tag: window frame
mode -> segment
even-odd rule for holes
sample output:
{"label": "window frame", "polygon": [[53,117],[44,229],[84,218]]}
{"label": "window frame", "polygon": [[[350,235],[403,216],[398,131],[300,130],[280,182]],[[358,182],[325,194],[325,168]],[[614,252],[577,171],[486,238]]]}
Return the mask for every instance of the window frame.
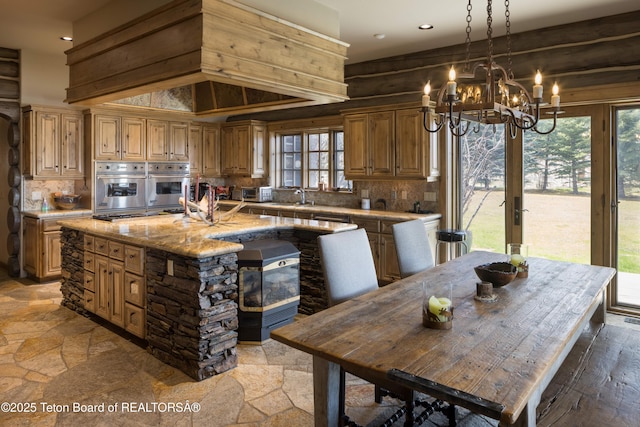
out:
{"label": "window frame", "polygon": [[[329,178],[324,182],[327,189],[335,188],[339,172],[341,171],[344,177],[345,164],[341,168],[337,168],[338,152],[344,152],[344,130],[342,124],[338,125],[317,127],[284,127],[272,131],[272,137],[274,152],[274,165],[272,172],[275,179],[275,187],[281,189],[297,188],[294,186],[284,186],[284,157],[283,137],[301,135],[302,151],[302,160],[300,168],[301,180],[301,187],[306,190],[319,191],[319,185],[311,186],[310,172],[312,171],[309,164],[309,136],[313,135],[328,134],[329,142],[328,152],[328,169],[312,169],[319,172],[319,176]],[[353,184],[351,180],[345,180],[347,186],[340,188],[340,191],[351,191]],[[342,133],[342,150],[337,150],[337,140],[336,135]],[[326,171],[324,175],[321,172]],[[318,180],[318,184],[322,181]]]}

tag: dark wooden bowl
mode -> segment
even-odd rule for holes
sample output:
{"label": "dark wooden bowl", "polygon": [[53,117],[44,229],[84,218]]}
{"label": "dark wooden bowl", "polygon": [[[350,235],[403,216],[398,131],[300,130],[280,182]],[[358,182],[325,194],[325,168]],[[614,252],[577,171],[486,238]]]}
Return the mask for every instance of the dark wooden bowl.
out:
{"label": "dark wooden bowl", "polygon": [[476,266],[474,269],[478,277],[483,281],[492,283],[494,287],[501,287],[511,282],[517,276],[517,268],[510,263],[506,262],[495,262]]}

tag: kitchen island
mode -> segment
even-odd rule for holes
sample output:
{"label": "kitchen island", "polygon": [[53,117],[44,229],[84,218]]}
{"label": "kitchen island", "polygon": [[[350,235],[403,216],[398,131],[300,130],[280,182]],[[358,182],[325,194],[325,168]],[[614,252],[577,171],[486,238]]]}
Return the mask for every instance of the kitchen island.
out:
{"label": "kitchen island", "polygon": [[[178,368],[196,380],[201,380],[231,369],[237,365],[236,351],[238,318],[237,253],[243,249],[243,242],[265,239],[288,240],[301,250],[301,277],[323,284],[315,242],[318,235],[354,229],[357,225],[305,219],[240,214],[211,226],[177,214],[108,222],[89,218],[59,221],[62,228],[62,305],[82,313],[94,313],[108,321],[146,340],[151,354],[166,363]],[[323,299],[324,289],[321,285],[317,291]]]}

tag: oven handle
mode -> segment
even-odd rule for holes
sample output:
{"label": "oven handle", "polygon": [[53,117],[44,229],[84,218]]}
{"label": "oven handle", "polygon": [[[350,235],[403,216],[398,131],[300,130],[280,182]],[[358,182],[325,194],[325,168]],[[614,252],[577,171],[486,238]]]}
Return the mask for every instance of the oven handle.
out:
{"label": "oven handle", "polygon": [[112,175],[97,175],[96,177],[96,181],[98,180],[111,179],[146,179],[146,175],[122,175],[114,174]]}

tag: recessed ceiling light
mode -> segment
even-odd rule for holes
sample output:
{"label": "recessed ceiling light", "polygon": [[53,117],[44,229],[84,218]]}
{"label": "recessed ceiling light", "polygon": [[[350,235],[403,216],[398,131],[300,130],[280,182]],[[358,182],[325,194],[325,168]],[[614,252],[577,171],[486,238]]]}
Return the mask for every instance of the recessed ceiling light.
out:
{"label": "recessed ceiling light", "polygon": [[429,24],[423,24],[418,27],[421,30],[426,30],[433,29],[433,25]]}
{"label": "recessed ceiling light", "polygon": [[61,40],[70,42],[74,40],[73,39],[71,36],[61,36],[60,38]]}
{"label": "recessed ceiling light", "polygon": [[383,33],[376,33],[378,34],[374,34],[373,37],[380,40],[385,38],[387,36]]}

